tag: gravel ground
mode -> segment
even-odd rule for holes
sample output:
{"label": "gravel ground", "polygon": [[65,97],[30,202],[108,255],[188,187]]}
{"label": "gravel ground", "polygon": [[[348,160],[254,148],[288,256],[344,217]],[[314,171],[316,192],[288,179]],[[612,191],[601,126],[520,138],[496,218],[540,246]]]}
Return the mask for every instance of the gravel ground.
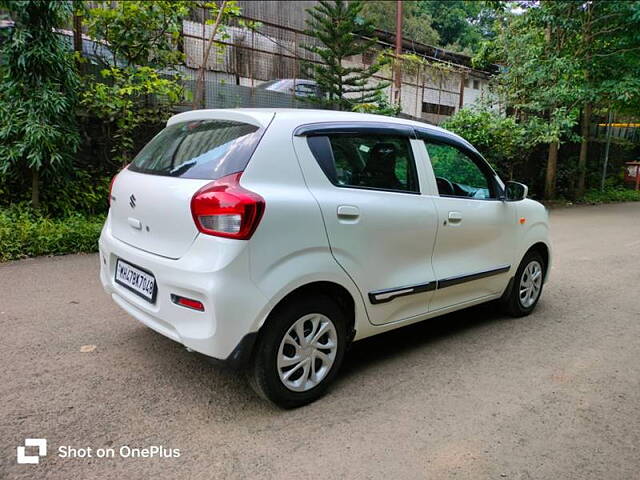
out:
{"label": "gravel ground", "polygon": [[[97,255],[82,255],[34,259],[0,265],[0,423],[0,478],[268,478],[505,479],[640,479],[640,203],[554,210],[552,216],[555,259],[551,277],[536,312],[526,319],[508,319],[483,305],[354,344],[331,394],[312,405],[293,411],[278,411],[257,398],[238,374],[218,368],[128,317],[103,292],[99,284]],[[48,439],[48,455],[37,465],[17,465],[15,447],[34,437]],[[179,457],[123,458],[127,447],[178,449]],[[92,448],[92,458],[60,458],[58,447]],[[115,458],[97,458],[98,448],[112,448]]]}

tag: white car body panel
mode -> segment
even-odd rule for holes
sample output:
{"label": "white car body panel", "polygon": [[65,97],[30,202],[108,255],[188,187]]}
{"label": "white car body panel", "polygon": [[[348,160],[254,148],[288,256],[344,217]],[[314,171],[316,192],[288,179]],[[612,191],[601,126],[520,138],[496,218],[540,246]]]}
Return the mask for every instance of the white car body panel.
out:
{"label": "white car body panel", "polygon": [[265,199],[267,211],[249,244],[250,266],[251,279],[270,301],[255,325],[256,330],[260,327],[274,306],[289,293],[300,287],[313,282],[324,281],[340,284],[356,296],[358,291],[351,280],[333,259],[325,231],[321,211],[306,185],[290,139],[291,130],[287,133],[279,123],[276,127],[282,135],[265,135],[241,178],[241,186],[258,193]]}
{"label": "white car body panel", "polygon": [[[302,124],[340,121],[380,122],[413,126],[439,131],[444,130],[408,120],[347,112],[266,109],[194,110],[171,117],[168,124],[205,119],[223,119],[241,121],[267,129],[239,181],[242,187],[263,196],[266,206],[264,215],[250,240],[236,240],[201,234],[195,227],[189,204],[192,194],[212,180],[191,180],[123,171],[112,188],[115,200],[100,239],[101,282],[119,306],[146,325],[196,351],[220,359],[228,358],[245,335],[258,332],[277,303],[297,289],[316,282],[328,282],[344,288],[354,301],[354,340],[366,337],[501,296],[527,250],[539,242],[549,247],[547,214],[543,206],[531,200],[508,202],[439,197],[424,142],[411,140],[422,194],[393,193],[336,187],[326,178],[303,137],[292,134]],[[391,302],[373,305],[367,295],[372,291],[421,283],[476,272],[509,264],[509,272],[447,288],[394,298]],[[157,302],[153,305],[113,281],[117,257],[154,274],[158,288]],[[134,188],[143,229],[134,229],[129,222],[128,197]],[[176,305],[169,297],[174,293],[203,302],[204,313]],[[355,222],[337,218],[338,206],[358,206],[361,215]],[[461,212],[463,219],[460,226],[443,225],[450,211]]]}
{"label": "white car body panel", "polygon": [[[259,289],[246,282],[249,272],[249,258],[247,243],[212,236],[198,235],[187,253],[177,260],[165,258],[133,247],[115,238],[111,233],[111,219],[109,215],[103,229],[99,244],[101,267],[100,277],[104,288],[128,313],[156,331],[177,341],[194,350],[216,358],[227,358],[244,335],[254,327],[254,321],[268,300]],[[151,304],[113,281],[117,257],[154,273],[159,292],[155,304]],[[170,302],[170,292],[203,302],[205,308],[204,312],[187,309]]]}
{"label": "white car body panel", "polygon": [[[190,201],[195,191],[210,182],[209,180],[187,179],[177,183],[175,178],[142,174],[125,169],[119,173],[112,191],[111,207],[112,215],[111,231],[116,238],[130,245],[161,256],[174,259],[179,258],[189,250],[198,233],[190,211]],[[136,207],[131,207],[132,198]]]}
{"label": "white car body panel", "polygon": [[[498,201],[440,197],[435,200],[439,219],[438,239],[433,254],[433,267],[438,280],[491,270],[496,268],[508,266],[509,270],[499,275],[488,277],[438,290],[434,296],[432,306],[434,310],[488,296],[502,293],[512,273],[515,249],[513,240],[516,227],[515,206],[507,202]],[[448,217],[453,211],[461,217],[458,223],[450,222]]]}
{"label": "white car body panel", "polygon": [[549,217],[548,212],[543,205],[530,199],[526,199],[521,201],[512,203],[517,207],[517,218],[519,224],[520,218],[524,219],[524,223],[518,226],[516,238],[514,241],[516,250],[513,260],[519,262],[532,245],[540,244],[544,244],[547,248],[548,257],[545,272],[545,282],[548,280],[553,263],[553,258],[551,245],[549,239]]}
{"label": "white car body panel", "polygon": [[[438,227],[435,206],[431,197],[418,194],[379,191],[372,195],[372,190],[335,187],[326,177],[308,148],[305,137],[298,137],[293,139],[298,158],[309,187],[321,209],[333,256],[359,287],[363,298],[370,292],[408,285],[433,282],[435,278],[431,264],[431,257]],[[427,291],[419,294],[400,297],[391,302],[373,305],[367,301],[367,311],[371,323],[379,325],[413,317],[427,312],[433,292]],[[357,217],[341,217],[337,209],[346,207],[358,210]]]}

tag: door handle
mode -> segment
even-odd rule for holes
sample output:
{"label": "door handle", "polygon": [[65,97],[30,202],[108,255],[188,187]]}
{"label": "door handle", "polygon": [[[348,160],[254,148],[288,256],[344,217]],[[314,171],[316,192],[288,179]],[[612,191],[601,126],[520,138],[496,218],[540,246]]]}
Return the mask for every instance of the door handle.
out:
{"label": "door handle", "polygon": [[349,205],[340,205],[337,209],[337,213],[338,217],[345,218],[355,219],[355,218],[359,217],[359,211],[358,207]]}
{"label": "door handle", "polygon": [[462,219],[462,214],[456,211],[452,211],[448,213],[448,219],[449,223],[453,224],[457,224],[461,223]]}

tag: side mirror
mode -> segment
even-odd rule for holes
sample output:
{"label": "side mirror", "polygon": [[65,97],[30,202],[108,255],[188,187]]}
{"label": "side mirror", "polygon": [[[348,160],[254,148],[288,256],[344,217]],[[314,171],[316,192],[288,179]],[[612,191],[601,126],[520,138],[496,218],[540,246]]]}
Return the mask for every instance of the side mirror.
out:
{"label": "side mirror", "polygon": [[528,192],[528,187],[524,184],[512,181],[508,181],[505,185],[505,201],[519,201],[527,198]]}

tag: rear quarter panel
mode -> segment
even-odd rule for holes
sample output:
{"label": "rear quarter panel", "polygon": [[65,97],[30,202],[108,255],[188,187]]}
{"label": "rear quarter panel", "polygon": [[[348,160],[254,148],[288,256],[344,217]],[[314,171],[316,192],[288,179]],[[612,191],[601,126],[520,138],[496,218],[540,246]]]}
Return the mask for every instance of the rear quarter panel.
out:
{"label": "rear quarter panel", "polygon": [[293,146],[292,134],[299,122],[282,120],[277,115],[266,132],[241,178],[241,185],[265,198],[265,213],[249,243],[250,273],[252,280],[263,294],[271,299],[259,317],[256,329],[261,326],[274,306],[288,294],[297,288],[316,281],[329,281],[343,286],[353,297],[356,307],[356,329],[360,321],[368,322],[360,294],[354,283],[338,265],[331,254],[320,208],[306,186]]}

